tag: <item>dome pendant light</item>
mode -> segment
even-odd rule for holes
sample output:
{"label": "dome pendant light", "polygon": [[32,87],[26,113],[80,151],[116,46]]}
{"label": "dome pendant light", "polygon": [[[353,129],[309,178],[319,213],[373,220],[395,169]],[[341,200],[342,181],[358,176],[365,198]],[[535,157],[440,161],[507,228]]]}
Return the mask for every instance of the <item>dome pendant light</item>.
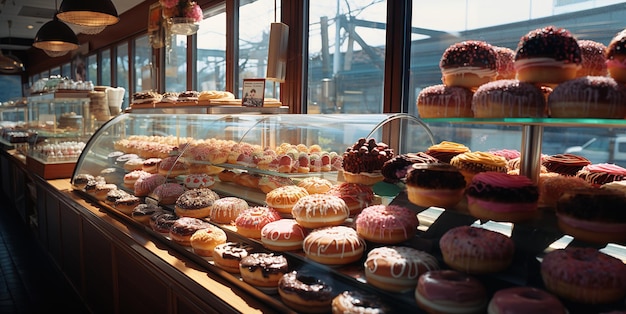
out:
{"label": "dome pendant light", "polygon": [[58,20],[56,16],[55,16],[52,21],[47,22],[41,27],[37,33],[33,43],[34,47],[44,50],[50,57],[56,57],[64,55],[70,51],[78,48],[78,40],[76,35],[70,27],[64,23]]}
{"label": "dome pendant light", "polygon": [[104,27],[115,24],[120,20],[116,9],[111,0],[63,0],[58,11],[57,16],[60,20],[68,23],[90,28]]}
{"label": "dome pendant light", "polygon": [[[0,73],[9,74],[19,73],[24,71],[24,66],[22,62],[18,58],[14,56],[9,52],[9,55],[4,55],[0,49]],[[11,33],[12,22],[10,19],[8,22],[9,38],[9,42],[12,38]]]}

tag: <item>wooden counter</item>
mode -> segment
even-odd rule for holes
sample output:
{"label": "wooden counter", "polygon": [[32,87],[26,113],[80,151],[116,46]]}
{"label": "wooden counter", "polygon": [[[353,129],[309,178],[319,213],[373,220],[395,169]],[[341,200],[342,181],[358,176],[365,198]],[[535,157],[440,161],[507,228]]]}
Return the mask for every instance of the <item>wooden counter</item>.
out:
{"label": "wooden counter", "polygon": [[32,198],[32,202],[25,201],[22,216],[25,222],[30,224],[41,244],[63,273],[69,282],[85,301],[90,309],[96,313],[140,312],[153,313],[262,313],[291,312],[288,308],[263,294],[241,288],[193,261],[186,258],[138,228],[136,224],[131,224],[87,201],[71,190],[70,179],[45,180],[38,176],[28,174],[23,159],[12,151],[2,151],[1,159],[2,187],[8,195],[16,195],[16,200]]}

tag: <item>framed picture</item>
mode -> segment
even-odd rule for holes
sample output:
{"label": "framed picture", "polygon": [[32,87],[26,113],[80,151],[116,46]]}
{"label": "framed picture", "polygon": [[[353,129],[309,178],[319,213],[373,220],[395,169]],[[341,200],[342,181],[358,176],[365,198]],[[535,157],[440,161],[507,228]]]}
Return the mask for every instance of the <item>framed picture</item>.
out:
{"label": "framed picture", "polygon": [[148,33],[159,31],[162,16],[162,12],[161,5],[158,1],[157,3],[152,4],[149,9],[148,25],[147,29]]}
{"label": "framed picture", "polygon": [[265,84],[265,78],[261,78],[257,79],[243,79],[243,89],[242,106],[253,107],[263,107]]}

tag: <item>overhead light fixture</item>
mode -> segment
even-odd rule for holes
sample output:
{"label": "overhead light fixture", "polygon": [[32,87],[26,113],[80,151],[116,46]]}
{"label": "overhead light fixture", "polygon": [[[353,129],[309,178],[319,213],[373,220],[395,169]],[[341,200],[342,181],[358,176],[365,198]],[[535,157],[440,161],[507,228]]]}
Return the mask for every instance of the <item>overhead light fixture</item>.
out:
{"label": "overhead light fixture", "polygon": [[111,0],[63,0],[58,11],[57,16],[61,21],[85,27],[104,27],[112,25],[119,21],[119,17],[115,6]]}
{"label": "overhead light fixture", "polygon": [[[4,55],[0,49],[0,73],[10,74],[19,73],[24,71],[24,66],[22,62],[18,58],[14,56],[9,52],[9,55]],[[8,22],[9,38],[9,42],[11,39],[11,32],[12,22],[10,19]]]}
{"label": "overhead light fixture", "polygon": [[64,55],[70,51],[78,48],[78,40],[76,35],[72,29],[66,24],[58,20],[56,16],[55,16],[52,21],[47,22],[41,27],[37,33],[33,43],[34,47],[44,50],[50,57],[56,57]]}

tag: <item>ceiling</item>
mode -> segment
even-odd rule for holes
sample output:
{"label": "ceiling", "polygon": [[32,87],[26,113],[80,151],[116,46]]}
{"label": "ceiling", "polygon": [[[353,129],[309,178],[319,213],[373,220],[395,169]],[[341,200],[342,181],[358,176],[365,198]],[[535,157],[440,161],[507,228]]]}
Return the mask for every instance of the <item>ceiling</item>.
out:
{"label": "ceiling", "polygon": [[[30,48],[33,40],[41,26],[52,19],[56,10],[63,0],[0,0],[0,47],[3,51],[10,50],[25,50]],[[112,0],[115,6],[119,15],[126,11],[145,1],[143,0]],[[97,1],[95,0],[82,0],[85,1]],[[9,28],[9,21],[12,26]]]}

